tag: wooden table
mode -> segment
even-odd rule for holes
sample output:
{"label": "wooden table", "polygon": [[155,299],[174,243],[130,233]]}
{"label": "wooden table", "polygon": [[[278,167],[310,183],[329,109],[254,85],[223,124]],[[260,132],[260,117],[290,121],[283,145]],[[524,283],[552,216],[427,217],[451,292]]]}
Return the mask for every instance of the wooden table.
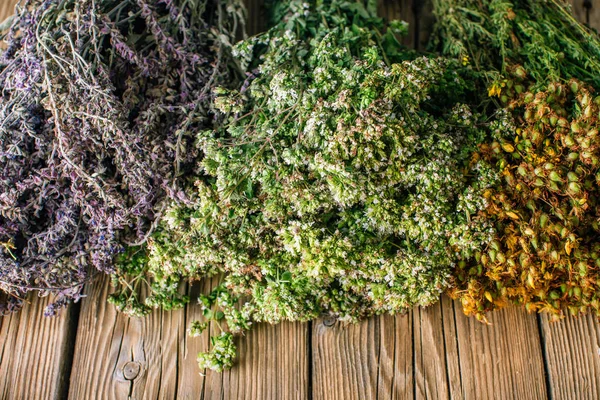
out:
{"label": "wooden table", "polygon": [[[600,399],[600,325],[594,317],[568,318],[559,323],[550,323],[546,316],[530,315],[519,309],[507,309],[491,314],[492,325],[487,326],[463,315],[459,305],[445,297],[433,307],[415,309],[404,315],[372,318],[359,324],[345,327],[327,320],[318,320],[311,323],[286,323],[275,326],[260,325],[238,340],[240,358],[233,370],[220,374],[208,372],[202,377],[196,363],[196,354],[208,345],[208,332],[199,338],[189,338],[186,333],[189,322],[202,314],[198,305],[192,305],[174,312],[154,312],[145,319],[130,319],[118,313],[105,301],[110,289],[107,279],[101,278],[85,287],[85,300],[68,308],[55,318],[43,318],[42,312],[49,299],[33,298],[21,312],[0,319],[0,399],[253,399],[470,399]],[[415,25],[410,0],[386,0],[381,3],[382,13],[399,15]],[[262,28],[257,0],[250,0],[250,30],[254,32]],[[0,0],[0,20],[12,12],[15,0]],[[592,25],[600,23],[600,3],[590,11]],[[586,14],[577,0],[575,14],[584,19]],[[409,42],[423,37],[418,30],[412,30]],[[203,289],[195,286],[191,292]]]}
{"label": "wooden table", "polygon": [[0,320],[0,399],[64,399],[109,399],[411,399],[600,399],[600,325],[594,317],[568,318],[558,323],[550,323],[546,316],[531,315],[520,309],[507,309],[491,314],[492,325],[487,326],[463,315],[459,305],[444,297],[440,303],[428,308],[417,308],[404,315],[375,317],[356,325],[343,326],[324,319],[304,324],[259,325],[237,341],[241,357],[233,369],[221,374],[210,372],[202,376],[196,362],[196,354],[207,347],[209,335],[191,339],[185,334],[189,322],[201,316],[198,304],[174,312],[155,312],[143,319],[128,319],[105,301],[110,288],[107,279],[100,279],[85,289],[87,297],[80,304],[72,305],[55,319],[40,316],[49,299],[35,299],[20,312]]}

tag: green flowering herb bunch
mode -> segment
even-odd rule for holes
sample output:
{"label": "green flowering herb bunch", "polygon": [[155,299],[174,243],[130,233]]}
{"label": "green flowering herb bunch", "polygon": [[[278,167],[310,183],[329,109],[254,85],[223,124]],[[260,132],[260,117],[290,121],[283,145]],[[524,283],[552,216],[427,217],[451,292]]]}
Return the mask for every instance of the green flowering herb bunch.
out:
{"label": "green flowering herb bunch", "polygon": [[[307,321],[328,313],[343,321],[355,321],[373,314],[392,313],[435,302],[448,284],[453,265],[469,257],[492,237],[492,224],[472,217],[488,206],[482,193],[499,179],[489,164],[472,162],[471,155],[488,136],[487,115],[478,111],[482,99],[479,75],[462,62],[431,56],[421,56],[401,47],[396,36],[407,31],[405,23],[391,22],[386,30],[371,4],[338,0],[315,3],[281,2],[279,22],[267,32],[237,44],[234,54],[247,69],[248,79],[239,90],[218,89],[215,103],[226,119],[221,129],[199,132],[196,142],[202,158],[188,204],[173,203],[146,247],[122,258],[123,271],[149,275],[151,291],[144,305],[178,306],[177,283],[221,274],[220,293],[199,299],[206,311],[204,321],[193,322],[189,333],[200,334],[210,323],[217,323],[222,333],[212,338],[212,350],[199,358],[200,366],[219,370],[230,365],[233,345],[229,335],[249,329],[251,322]],[[135,304],[142,303],[125,284],[124,294]],[[139,271],[132,267],[139,260],[143,266]]]}
{"label": "green flowering herb bunch", "polygon": [[430,44],[431,49],[439,51],[444,55],[458,58],[467,57],[482,71],[486,71],[492,81],[499,78],[499,73],[506,76],[512,66],[520,63],[532,79],[541,86],[559,80],[577,79],[600,88],[600,37],[575,19],[567,2],[560,0],[433,0],[433,13],[436,19]]}
{"label": "green flowering herb bunch", "polygon": [[[201,169],[211,178],[197,182],[199,201],[194,218],[197,226],[192,248],[227,254],[222,263],[229,285],[241,294],[252,295],[257,305],[254,318],[271,322],[311,318],[326,311],[351,321],[376,312],[392,312],[436,301],[457,256],[466,255],[488,237],[486,227],[469,223],[469,214],[486,205],[476,190],[490,183],[478,178],[481,173],[469,164],[469,154],[486,135],[478,126],[479,115],[455,98],[468,98],[473,88],[466,82],[462,66],[436,57],[417,57],[390,65],[389,58],[401,57],[398,51],[388,58],[381,43],[381,23],[372,11],[344,1],[330,1],[315,8],[305,2],[301,13],[292,1],[289,14],[267,34],[238,45],[240,54],[263,46],[259,64],[251,82],[240,91],[223,91],[216,104],[230,118],[222,130],[202,132],[197,139],[204,156]],[[466,176],[466,169],[479,179]]]}

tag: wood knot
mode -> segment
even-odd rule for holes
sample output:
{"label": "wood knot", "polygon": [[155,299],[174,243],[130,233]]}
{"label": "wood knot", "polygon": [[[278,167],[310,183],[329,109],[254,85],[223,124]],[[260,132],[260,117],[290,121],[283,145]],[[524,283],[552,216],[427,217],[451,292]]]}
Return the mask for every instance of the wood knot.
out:
{"label": "wood knot", "polygon": [[139,375],[141,368],[141,367],[140,363],[136,362],[127,362],[123,367],[123,375],[125,379],[129,380],[133,380]]}
{"label": "wood knot", "polygon": [[323,321],[323,325],[327,327],[331,327],[331,326],[335,325],[336,319],[337,318],[331,317],[325,317]]}

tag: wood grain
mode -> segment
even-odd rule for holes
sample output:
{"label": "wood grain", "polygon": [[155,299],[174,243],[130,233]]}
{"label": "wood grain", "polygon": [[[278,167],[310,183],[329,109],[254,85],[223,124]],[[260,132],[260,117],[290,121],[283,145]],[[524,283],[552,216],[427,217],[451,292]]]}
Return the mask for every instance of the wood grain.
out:
{"label": "wood grain", "polygon": [[404,45],[414,49],[415,45],[415,16],[412,7],[413,0],[378,0],[378,12],[379,16],[383,17],[387,20],[399,20],[406,21],[409,25],[408,35],[402,41]]}
{"label": "wood grain", "polygon": [[[14,14],[15,10],[15,6],[18,2],[20,0],[0,0],[0,23],[4,22],[6,18]],[[4,49],[6,48],[6,44],[4,41],[0,41],[0,49]]]}
{"label": "wood grain", "polygon": [[458,354],[458,345],[452,303],[446,297],[442,297],[440,302],[429,307],[415,309],[415,328],[413,333],[415,346],[415,383],[416,387],[415,394],[415,399],[439,399],[462,398],[462,388],[460,384],[460,370]]}
{"label": "wood grain", "polygon": [[600,399],[600,325],[597,317],[591,315],[583,316],[578,318],[569,316],[557,322],[550,322],[547,316],[543,315],[539,317],[545,350],[551,394],[553,399],[561,400],[580,399]]}
{"label": "wood grain", "polygon": [[18,2],[20,0],[4,0],[0,1],[0,22],[4,21],[7,17],[11,16],[14,12],[15,6]]}
{"label": "wood grain", "polygon": [[252,400],[256,399],[289,400],[300,400],[309,398],[309,372],[308,333],[307,324],[287,323],[277,325],[259,324],[249,332],[247,336],[238,341],[239,354],[238,367],[224,373],[223,378],[223,391],[225,399],[239,399]]}
{"label": "wood grain", "polygon": [[380,347],[376,398],[381,399],[392,399],[396,400],[405,399],[412,399],[414,392],[413,347],[413,313],[408,313],[405,315],[386,315],[378,317],[380,325]]}
{"label": "wood grain", "polygon": [[568,0],[568,3],[572,6],[573,13],[578,20],[586,24],[589,20],[589,26],[593,29],[600,30],[600,1],[596,0],[591,0],[591,8],[588,9],[584,7],[584,0]]}
{"label": "wood grain", "polygon": [[85,289],[87,297],[82,306],[75,349],[69,397],[75,399],[111,399],[174,398],[177,386],[178,358],[177,346],[184,330],[184,309],[168,312],[154,312],[145,318],[130,318],[117,312],[113,305],[107,304],[107,296],[111,290],[108,278],[104,277]]}
{"label": "wood grain", "polygon": [[[454,327],[454,314],[445,310],[444,306],[451,303],[447,300],[427,308],[417,308],[404,315],[389,315],[372,318],[355,325],[346,326],[336,323],[329,328],[326,320],[317,321],[313,330],[313,393],[315,399],[407,399],[460,397],[461,391],[456,338]],[[444,330],[452,330],[451,334],[446,335]],[[452,380],[448,380],[449,374],[453,374]]]}
{"label": "wood grain", "polygon": [[[459,344],[457,327],[456,323],[457,317],[455,313],[455,304],[446,296],[442,296],[441,302],[442,312],[442,319],[444,334],[447,369],[447,382],[451,399],[465,399],[462,381],[462,374],[460,362]],[[461,314],[459,318],[465,316]]]}
{"label": "wood grain", "polygon": [[465,317],[460,308],[460,303],[454,303],[462,388],[465,399],[545,399],[547,395],[542,347],[536,316],[528,314],[521,308],[509,308],[494,312],[489,315],[491,325],[485,325],[472,318]]}
{"label": "wood grain", "polygon": [[441,305],[439,303],[426,308],[419,308],[415,309],[414,325],[413,336],[414,345],[415,391],[415,398],[420,399],[426,399],[431,398],[440,399],[444,399],[449,397],[447,382],[446,356]]}
{"label": "wood grain", "polygon": [[264,4],[264,0],[243,0],[247,10],[248,20],[246,25],[247,33],[251,36],[263,32],[267,29],[266,25],[266,21]]}
{"label": "wood grain", "polygon": [[[308,324],[292,323],[283,323],[278,325],[257,324],[243,337],[237,338],[238,356],[235,367],[231,370],[223,373],[216,373],[209,370],[199,371],[196,359],[198,352],[206,350],[210,341],[208,331],[199,339],[182,336],[179,351],[179,371],[177,399],[198,399],[200,394],[203,399],[248,399],[299,400],[308,398],[309,378],[309,361]],[[201,318],[202,312],[198,305],[193,304],[186,308],[186,321],[190,322]],[[200,291],[195,286],[192,291],[192,299]],[[211,326],[211,335],[219,332]],[[205,293],[215,281],[204,288]],[[201,372],[206,375],[203,379],[199,374]]]}
{"label": "wood grain", "polygon": [[345,325],[326,319],[320,319],[314,322],[312,334],[313,362],[313,399],[376,399],[381,393],[381,398],[411,399],[413,395],[413,345],[412,341],[413,327],[413,312],[399,316],[381,316],[372,318],[356,324]]}
{"label": "wood grain", "polygon": [[42,298],[31,296],[31,300],[19,312],[0,318],[0,399],[64,399],[68,388],[68,376],[72,358],[72,350],[76,327],[73,323],[76,318],[76,309],[79,305],[71,305],[60,311],[58,315],[52,318],[43,316],[44,309],[51,301],[50,297]]}
{"label": "wood grain", "polygon": [[[286,323],[275,326],[258,325],[247,335],[237,340],[240,357],[235,368],[222,374],[199,370],[196,360],[198,351],[206,351],[209,341],[209,333],[205,332],[200,338],[189,338],[186,331],[190,321],[201,317],[201,307],[196,304],[190,304],[184,309],[169,312],[155,311],[145,318],[130,318],[117,312],[106,300],[111,290],[108,279],[101,279],[86,289],[86,294],[95,301],[86,301],[81,310],[70,388],[70,398],[135,399],[218,399],[304,399],[308,397],[308,334],[306,325]],[[201,289],[193,288],[192,294],[207,291],[212,283],[208,282]]]}
{"label": "wood grain", "polygon": [[320,320],[313,329],[313,393],[315,399],[478,399],[510,398],[519,399],[540,399],[546,396],[544,363],[536,318],[518,309],[498,311],[492,317],[493,325],[488,326],[467,317],[446,296],[438,303],[426,308],[417,308],[404,316],[382,316],[345,327],[337,323],[332,327],[328,327]]}

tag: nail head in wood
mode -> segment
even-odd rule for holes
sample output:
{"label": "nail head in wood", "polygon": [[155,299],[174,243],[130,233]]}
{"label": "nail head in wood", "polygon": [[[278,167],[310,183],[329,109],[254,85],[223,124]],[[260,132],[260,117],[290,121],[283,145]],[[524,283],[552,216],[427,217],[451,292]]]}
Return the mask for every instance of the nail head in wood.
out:
{"label": "nail head in wood", "polygon": [[141,369],[141,365],[137,362],[127,362],[123,367],[123,376],[128,380],[134,380],[139,374]]}

